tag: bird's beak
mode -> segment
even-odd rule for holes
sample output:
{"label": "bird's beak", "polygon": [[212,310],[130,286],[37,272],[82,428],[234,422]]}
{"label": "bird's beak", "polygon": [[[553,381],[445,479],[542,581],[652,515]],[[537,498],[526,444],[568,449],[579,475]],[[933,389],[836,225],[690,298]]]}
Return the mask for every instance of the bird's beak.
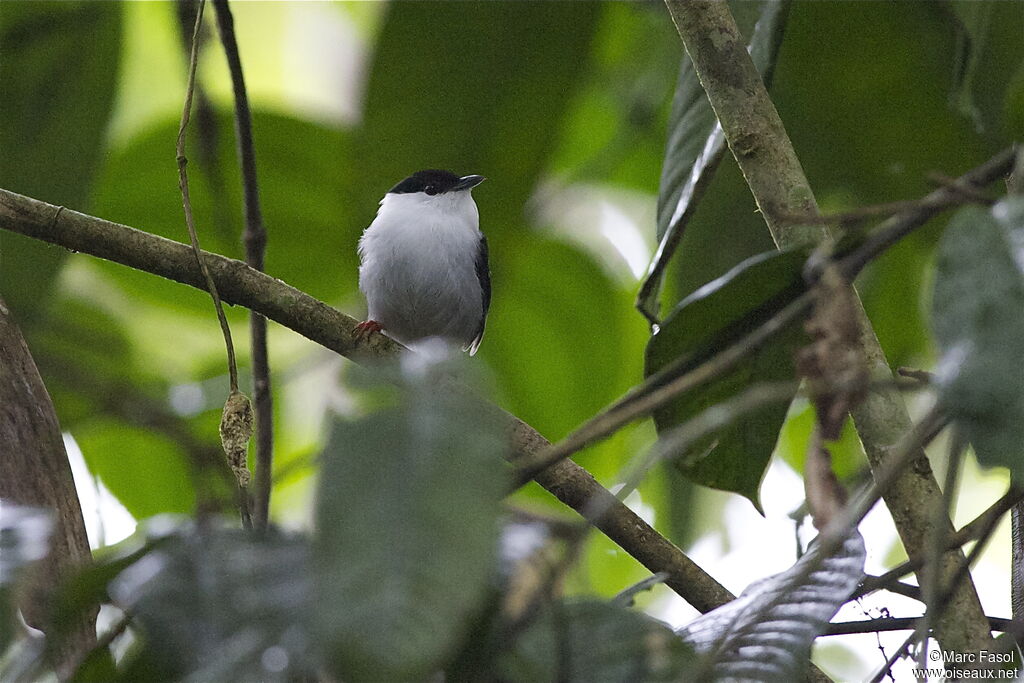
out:
{"label": "bird's beak", "polygon": [[480,175],[466,175],[468,176],[461,177],[454,187],[455,190],[465,190],[473,188],[485,180],[486,178]]}

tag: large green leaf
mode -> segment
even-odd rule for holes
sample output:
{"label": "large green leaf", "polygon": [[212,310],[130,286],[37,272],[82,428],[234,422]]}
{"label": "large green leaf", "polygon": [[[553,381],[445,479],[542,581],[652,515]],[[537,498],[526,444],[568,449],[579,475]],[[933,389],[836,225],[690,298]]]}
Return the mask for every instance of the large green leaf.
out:
{"label": "large green leaf", "polygon": [[[660,243],[642,287],[638,305],[649,317],[658,318],[658,295],[665,266],[671,258],[683,232],[726,150],[725,138],[688,56],[683,55],[669,121],[669,128],[658,198],[657,237]],[[785,0],[762,0],[758,2],[735,2],[731,4],[737,24],[744,35],[750,36],[749,51],[765,82],[770,88],[776,57],[781,41],[789,3]],[[704,249],[711,251],[719,248],[718,243],[705,243]],[[690,254],[694,258],[700,258],[700,254]]]}
{"label": "large green leaf", "polygon": [[587,683],[633,681],[670,681],[687,680],[684,673],[693,662],[693,652],[669,628],[645,615],[614,604],[590,600],[574,600],[546,605],[539,618],[517,637],[513,648],[500,662],[503,670],[501,680],[529,682],[534,681],[555,681]]}
{"label": "large green leaf", "polygon": [[453,654],[485,601],[497,543],[500,502],[507,480],[502,455],[504,447],[500,427],[475,399],[442,385],[446,365],[411,356],[405,359],[405,383],[398,404],[353,421],[337,420],[322,461],[316,517],[316,613],[319,637],[331,672],[341,680],[423,680]]}
{"label": "large green leaf", "polygon": [[83,424],[74,433],[76,439],[81,438],[83,454],[91,472],[100,478],[107,487],[137,520],[165,512],[188,513],[194,512],[196,496],[190,469],[180,446],[159,433],[128,424],[119,420],[101,419]]}
{"label": "large green leaf", "polygon": [[671,93],[682,48],[675,28],[665,17],[665,8],[657,4],[620,2],[604,3],[595,34],[590,66],[583,75],[583,84],[572,99],[556,148],[549,163],[552,170],[563,183],[590,182],[636,189],[649,194],[656,192],[664,148],[664,132],[671,102]]}
{"label": "large green leaf", "polygon": [[[3,51],[0,72],[0,187],[57,204],[84,211],[103,148],[105,129],[113,101],[120,53],[122,7],[115,3],[65,2],[3,2],[0,6],[0,43]],[[24,326],[44,309],[45,298],[67,253],[28,238],[5,233],[0,238],[0,291]]]}
{"label": "large green leaf", "polygon": [[962,208],[950,223],[941,242],[932,309],[935,335],[942,352],[939,375],[942,400],[974,446],[979,460],[983,464],[1008,466],[1016,477],[1024,474],[1024,295],[1024,201],[1015,199],[998,204],[989,211],[975,207]]}
{"label": "large green leaf", "polygon": [[[748,260],[727,274],[703,287],[682,301],[649,340],[646,357],[646,373],[649,377],[668,365],[684,359],[681,370],[695,367],[740,338],[776,313],[804,289],[802,270],[806,257],[805,251],[768,252]],[[698,483],[744,495],[760,510],[758,490],[786,414],[786,405],[767,406],[737,420],[731,425],[699,441],[684,452],[672,454],[676,463],[688,478]],[[794,376],[793,353],[805,339],[800,325],[792,324],[774,339],[746,357],[738,367],[694,391],[681,395],[655,412],[654,418],[659,434],[681,425],[703,410],[728,398],[754,383],[788,379]]]}
{"label": "large green leaf", "polygon": [[474,193],[480,208],[483,229],[491,241],[493,254],[502,252],[505,242],[521,233],[524,221],[523,208],[552,149],[571,95],[587,63],[591,39],[602,6],[598,3],[520,2],[443,2],[391,3],[375,48],[373,67],[367,87],[364,119],[357,143],[358,174],[353,185],[353,204],[361,213],[358,223],[364,227],[372,219],[378,199],[396,182],[419,168],[449,168],[461,173],[479,173],[489,177],[488,183]]}
{"label": "large green leaf", "polygon": [[[950,58],[956,47],[956,22],[935,3],[793,3],[774,79],[773,98],[824,212],[844,211],[858,206],[918,197],[933,189],[927,178],[935,169],[954,176],[985,160],[994,149],[988,148],[969,121],[949,106],[949,94],[954,88]],[[921,364],[931,351],[922,302],[926,298],[923,283],[944,218],[912,234],[870,266],[857,281],[858,290],[891,365]],[[722,214],[707,217],[712,229],[732,217]],[[732,218],[746,222],[760,217],[733,214]],[[1009,7],[1018,3],[993,3]]]}
{"label": "large green leaf", "polygon": [[[340,131],[278,115],[255,112],[253,123],[259,162],[261,199],[268,236],[266,271],[324,300],[355,291],[357,229],[342,195],[345,175],[351,170],[345,135]],[[107,159],[95,198],[95,212],[102,217],[187,243],[174,151],[178,123],[169,121],[143,133]],[[225,212],[236,217],[241,205],[241,188],[231,135],[220,135],[219,155],[224,177],[224,195],[212,196],[208,177],[199,163],[189,165],[190,193],[203,249],[241,258],[240,219],[227,226],[218,223],[215,218]],[[208,294],[114,264],[103,263],[111,275],[134,297],[214,318]],[[221,132],[231,131],[230,119],[217,118]],[[191,138],[185,152],[192,158],[198,156]],[[214,210],[214,202],[221,203],[221,211]],[[245,312],[234,311],[240,319]]]}

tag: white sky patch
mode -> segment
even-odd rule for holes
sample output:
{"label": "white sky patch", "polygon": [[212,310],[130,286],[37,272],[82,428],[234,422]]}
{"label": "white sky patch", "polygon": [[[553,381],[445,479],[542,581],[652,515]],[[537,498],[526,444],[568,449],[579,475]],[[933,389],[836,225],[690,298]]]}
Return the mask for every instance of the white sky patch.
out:
{"label": "white sky patch", "polygon": [[358,123],[361,113],[368,54],[365,37],[357,28],[346,12],[338,11],[337,7],[316,3],[288,5],[288,15],[283,38],[281,87],[290,104],[311,118],[350,124]]}
{"label": "white sky patch", "polygon": [[[722,505],[725,532],[708,531],[686,553],[701,567],[737,595],[751,583],[789,568],[795,562],[794,527],[789,515],[804,499],[802,478],[787,465],[775,457],[761,488],[765,517],[758,515],[749,502],[736,495],[703,490],[697,504]],[[815,662],[838,680],[869,680],[885,662],[880,646],[889,656],[900,647],[910,632],[898,631],[886,633],[818,638],[815,645]],[[972,572],[981,601],[991,616],[1009,616],[1008,524],[1003,525]],[[963,468],[957,524],[959,528],[994,501],[1007,489],[1004,470],[982,470],[968,457]],[[884,504],[877,504],[859,525],[867,547],[866,573],[878,574],[894,566],[899,541],[890,515]],[[887,592],[878,592],[844,606],[833,621],[856,621],[883,616],[920,617],[923,608],[917,601]],[[646,611],[676,628],[692,620],[699,612],[670,590],[662,586],[658,597]],[[892,668],[896,680],[911,680],[913,663],[903,660]],[[805,524],[800,539],[806,544],[815,531]],[[912,575],[905,581],[916,583]]]}
{"label": "white sky patch", "polygon": [[95,548],[114,544],[133,534],[136,528],[136,521],[126,509],[101,482],[90,473],[80,449],[72,436],[64,432],[63,436],[89,539],[90,547]]}
{"label": "white sky patch", "polygon": [[638,224],[618,206],[608,201],[601,201],[600,206],[601,211],[600,234],[612,245],[627,264],[634,277],[639,280],[645,272],[651,257],[651,252],[640,233]]}
{"label": "white sky patch", "polygon": [[652,195],[610,187],[581,185],[560,186],[553,182],[542,185],[532,199],[530,207],[535,217],[535,222],[550,227],[555,234],[568,238],[598,258],[617,278],[638,281],[645,273],[652,254],[655,230],[655,199]]}

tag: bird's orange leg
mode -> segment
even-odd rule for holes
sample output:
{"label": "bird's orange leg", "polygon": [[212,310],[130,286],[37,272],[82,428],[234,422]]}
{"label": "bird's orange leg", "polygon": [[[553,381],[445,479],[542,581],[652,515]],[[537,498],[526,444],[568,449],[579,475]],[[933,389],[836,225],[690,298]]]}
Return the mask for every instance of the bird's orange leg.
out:
{"label": "bird's orange leg", "polygon": [[358,324],[353,331],[353,337],[360,339],[364,339],[374,332],[382,333],[383,329],[381,324],[374,320],[367,320]]}

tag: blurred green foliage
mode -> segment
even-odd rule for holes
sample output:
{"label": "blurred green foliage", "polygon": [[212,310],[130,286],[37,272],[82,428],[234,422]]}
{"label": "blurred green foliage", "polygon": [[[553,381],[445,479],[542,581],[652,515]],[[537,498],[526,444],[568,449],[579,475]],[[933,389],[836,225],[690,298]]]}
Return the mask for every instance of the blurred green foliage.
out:
{"label": "blurred green foliage", "polygon": [[[387,4],[238,3],[235,8],[243,59],[253,91],[260,186],[269,238],[268,272],[358,316],[355,245],[387,187],[419,167],[445,167],[490,178],[475,194],[491,247],[495,299],[478,363],[489,368],[497,401],[553,439],[559,439],[641,380],[649,328],[633,307],[638,281],[615,272],[600,255],[631,240],[650,255],[658,226],[632,212],[625,196],[655,210],[682,47],[659,3],[406,2]],[[823,210],[832,211],[920,196],[932,170],[955,176],[1024,132],[1024,65],[1019,48],[1024,16],[1021,3],[993,3],[986,18],[964,13],[970,3],[792,3],[771,91]],[[0,236],[0,295],[13,306],[51,391],[64,429],[78,442],[92,470],[137,517],[232,505],[218,464],[216,423],[226,386],[219,335],[205,294],[146,275],[4,234]],[[173,155],[186,63],[172,3],[4,2],[0,11],[0,187],[185,241]],[[357,415],[368,408],[349,390],[347,366],[286,331],[271,328],[277,443],[279,519],[304,521],[329,408]],[[666,310],[742,261],[774,247],[732,158],[725,156],[672,261],[662,297]],[[935,358],[923,311],[942,218],[914,234],[870,267],[857,284],[891,364],[929,364]],[[204,163],[195,124],[188,142],[193,199],[205,248],[238,256],[240,200],[228,92],[215,33],[207,34],[199,81],[211,98],[219,177]],[[684,540],[715,531],[716,525],[695,526],[696,505],[675,476],[655,471],[643,484],[639,498],[658,529]],[[645,575],[642,568],[603,538],[595,538],[568,586],[611,595]],[[642,425],[586,450],[577,459],[610,486],[627,460],[651,445],[653,431]],[[545,217],[543,206],[582,188],[584,201],[620,218],[576,235]],[[791,411],[776,452],[798,464],[812,423],[807,407]],[[351,116],[314,112],[292,92],[308,78],[321,85],[314,100],[342,103]],[[324,45],[319,29],[347,37],[349,52],[331,50],[309,57],[306,45]],[[517,495],[513,502],[562,510],[535,486]],[[243,363],[247,358],[244,311],[229,311]],[[843,460],[855,470],[860,446],[846,434]],[[774,447],[773,435],[757,437],[761,456]],[[759,481],[765,457],[750,460]]]}
{"label": "blurred green foliage", "polygon": [[974,207],[962,208],[952,220],[941,241],[932,305],[935,335],[943,353],[937,377],[944,405],[961,426],[963,438],[971,442],[981,463],[1008,467],[1017,481],[1024,472],[1021,445],[1024,439],[1024,345],[1024,259],[1020,251],[1024,241],[1024,199],[1014,198],[997,204],[990,210]]}

